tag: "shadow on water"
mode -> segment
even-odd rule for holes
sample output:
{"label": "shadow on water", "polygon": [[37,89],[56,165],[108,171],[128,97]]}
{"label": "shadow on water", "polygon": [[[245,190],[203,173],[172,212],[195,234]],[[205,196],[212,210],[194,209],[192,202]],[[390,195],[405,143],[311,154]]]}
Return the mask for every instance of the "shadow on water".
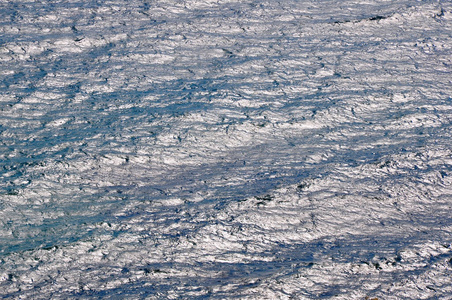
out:
{"label": "shadow on water", "polygon": [[[162,262],[144,265],[136,264],[125,267],[115,273],[114,280],[130,281],[111,289],[96,290],[83,287],[83,279],[80,285],[83,290],[63,295],[70,297],[115,298],[185,295],[184,299],[215,299],[253,297],[253,289],[271,289],[287,281],[292,282],[292,296],[302,296],[319,299],[327,299],[332,296],[363,289],[363,284],[378,275],[380,284],[390,284],[399,278],[410,276],[419,276],[428,271],[426,265],[452,258],[452,251],[432,257],[417,267],[404,268],[404,263],[399,250],[410,249],[414,239],[417,243],[430,241],[427,236],[404,237],[399,235],[389,236],[355,236],[339,236],[326,237],[306,243],[279,244],[263,253],[254,253],[255,259],[245,262],[226,263],[222,262],[204,262],[190,261],[182,263],[178,262]],[[359,272],[352,273],[353,266],[360,266],[366,269],[367,279],[363,279]],[[319,286],[311,285],[317,281],[321,281],[331,276],[330,283]],[[329,270],[333,264],[337,270]],[[109,279],[97,279],[106,283]],[[97,267],[93,265],[87,272]],[[238,256],[246,253],[236,252]],[[190,297],[190,293],[197,295]]]}

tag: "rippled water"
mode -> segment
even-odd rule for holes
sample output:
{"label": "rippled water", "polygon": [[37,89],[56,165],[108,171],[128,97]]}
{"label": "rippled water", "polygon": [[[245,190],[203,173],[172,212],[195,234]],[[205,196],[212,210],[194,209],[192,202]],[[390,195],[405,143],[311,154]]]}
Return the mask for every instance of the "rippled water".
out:
{"label": "rippled water", "polygon": [[178,298],[297,299],[431,299],[452,297],[452,214],[452,149],[451,144],[452,96],[452,6],[449,1],[169,1],[12,1],[0,3],[0,295],[5,298],[61,299],[74,298],[174,299]]}

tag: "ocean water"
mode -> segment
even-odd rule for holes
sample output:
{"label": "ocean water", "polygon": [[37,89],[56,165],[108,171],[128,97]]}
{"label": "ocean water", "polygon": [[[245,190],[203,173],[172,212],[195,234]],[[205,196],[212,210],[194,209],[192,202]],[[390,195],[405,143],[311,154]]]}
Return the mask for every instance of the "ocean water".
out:
{"label": "ocean water", "polygon": [[14,0],[0,2],[0,297],[8,299],[452,299],[452,136],[452,5],[450,1],[323,0],[319,1],[194,0],[180,1],[115,0],[27,1]]}

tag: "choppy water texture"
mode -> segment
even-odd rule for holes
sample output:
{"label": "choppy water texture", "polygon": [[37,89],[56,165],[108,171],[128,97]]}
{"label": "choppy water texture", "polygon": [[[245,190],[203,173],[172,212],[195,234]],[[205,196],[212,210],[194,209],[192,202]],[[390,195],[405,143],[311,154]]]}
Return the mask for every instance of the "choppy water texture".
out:
{"label": "choppy water texture", "polygon": [[25,1],[15,0],[0,3],[0,294],[3,298],[64,299],[70,298],[159,299],[372,299],[452,299],[452,137],[452,5],[450,1],[356,1],[156,0]]}

